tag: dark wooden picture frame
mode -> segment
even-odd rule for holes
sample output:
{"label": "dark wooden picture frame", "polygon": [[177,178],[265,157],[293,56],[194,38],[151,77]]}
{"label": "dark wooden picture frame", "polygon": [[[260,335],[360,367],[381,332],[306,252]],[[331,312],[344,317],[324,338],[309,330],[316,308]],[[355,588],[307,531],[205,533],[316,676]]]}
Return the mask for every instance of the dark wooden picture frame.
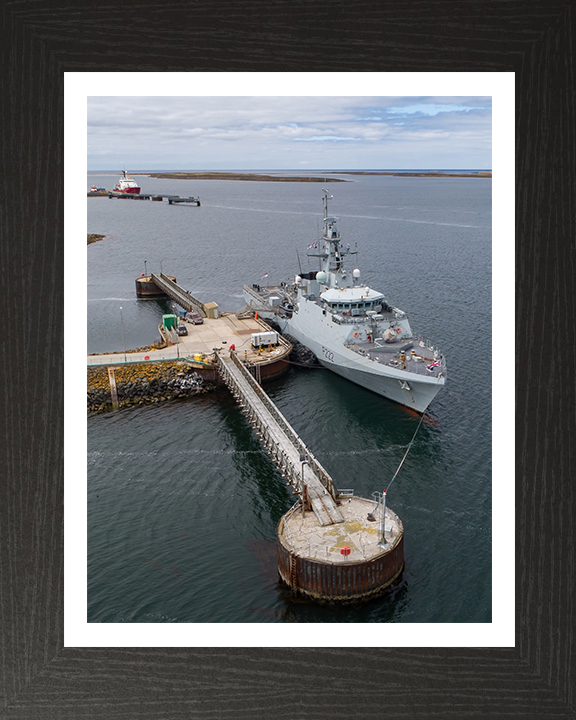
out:
{"label": "dark wooden picture frame", "polygon": [[[6,3],[1,13],[2,92],[0,106],[0,211],[3,314],[2,434],[4,453],[0,506],[0,719],[145,718],[254,719],[389,718],[574,718],[574,486],[572,481],[575,393],[573,335],[576,302],[573,298],[576,187],[574,6],[565,0],[524,2],[496,0],[488,5],[413,2],[354,3],[256,2],[244,7],[230,3],[178,2],[126,4],[66,2],[57,6],[27,1]],[[323,648],[63,648],[63,340],[64,336],[63,245],[63,80],[65,71],[296,72],[335,71],[516,72],[516,112],[516,435],[516,646],[512,648]],[[505,318],[506,334],[494,338],[509,363],[512,318]]]}

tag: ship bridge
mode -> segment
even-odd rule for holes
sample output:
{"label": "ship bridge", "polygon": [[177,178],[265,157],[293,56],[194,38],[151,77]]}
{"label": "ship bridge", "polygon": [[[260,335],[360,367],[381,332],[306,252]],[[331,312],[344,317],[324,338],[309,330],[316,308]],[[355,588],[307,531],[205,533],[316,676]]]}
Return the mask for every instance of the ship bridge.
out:
{"label": "ship bridge", "polygon": [[345,522],[337,503],[339,495],[332,480],[295,431],[276,407],[234,351],[229,352],[220,350],[216,354],[218,370],[259,436],[267,451],[302,500],[305,508],[312,510],[321,526],[325,526]]}

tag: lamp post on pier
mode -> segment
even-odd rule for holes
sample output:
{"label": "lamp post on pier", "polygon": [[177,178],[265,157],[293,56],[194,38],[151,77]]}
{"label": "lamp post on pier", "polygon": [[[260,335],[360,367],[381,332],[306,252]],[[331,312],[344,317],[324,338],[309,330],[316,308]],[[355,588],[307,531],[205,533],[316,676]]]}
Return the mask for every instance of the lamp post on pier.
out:
{"label": "lamp post on pier", "polygon": [[388,544],[386,538],[386,508],[387,492],[384,488],[381,499],[382,511],[381,517],[380,540],[378,544],[382,547],[384,547]]}
{"label": "lamp post on pier", "polygon": [[302,513],[303,517],[305,513],[306,503],[306,486],[304,480],[304,465],[310,465],[305,455],[301,454],[300,453],[301,471],[301,491]]}
{"label": "lamp post on pier", "polygon": [[125,363],[127,361],[126,354],[126,346],[124,328],[123,321],[122,306],[120,306],[121,327],[122,327],[123,346],[124,350],[124,359]]}

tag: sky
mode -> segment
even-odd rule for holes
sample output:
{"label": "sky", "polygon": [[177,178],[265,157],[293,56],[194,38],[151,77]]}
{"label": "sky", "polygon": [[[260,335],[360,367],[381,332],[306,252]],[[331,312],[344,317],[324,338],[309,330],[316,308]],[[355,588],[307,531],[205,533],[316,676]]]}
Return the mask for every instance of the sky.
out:
{"label": "sky", "polygon": [[155,97],[88,96],[88,170],[129,171],[179,170],[184,171],[267,170],[410,169],[492,169],[492,97],[481,96],[457,97],[436,96],[376,97],[171,96]]}

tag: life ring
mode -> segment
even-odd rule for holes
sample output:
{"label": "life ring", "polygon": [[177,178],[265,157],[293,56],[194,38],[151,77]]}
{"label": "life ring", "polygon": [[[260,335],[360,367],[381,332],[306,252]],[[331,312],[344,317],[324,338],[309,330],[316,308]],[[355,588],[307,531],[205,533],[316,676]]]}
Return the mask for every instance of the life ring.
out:
{"label": "life ring", "polygon": [[402,329],[401,328],[397,328],[397,333],[401,333],[402,331]]}
{"label": "life ring", "polygon": [[359,336],[358,332],[354,332],[353,336],[356,338],[360,337]]}

